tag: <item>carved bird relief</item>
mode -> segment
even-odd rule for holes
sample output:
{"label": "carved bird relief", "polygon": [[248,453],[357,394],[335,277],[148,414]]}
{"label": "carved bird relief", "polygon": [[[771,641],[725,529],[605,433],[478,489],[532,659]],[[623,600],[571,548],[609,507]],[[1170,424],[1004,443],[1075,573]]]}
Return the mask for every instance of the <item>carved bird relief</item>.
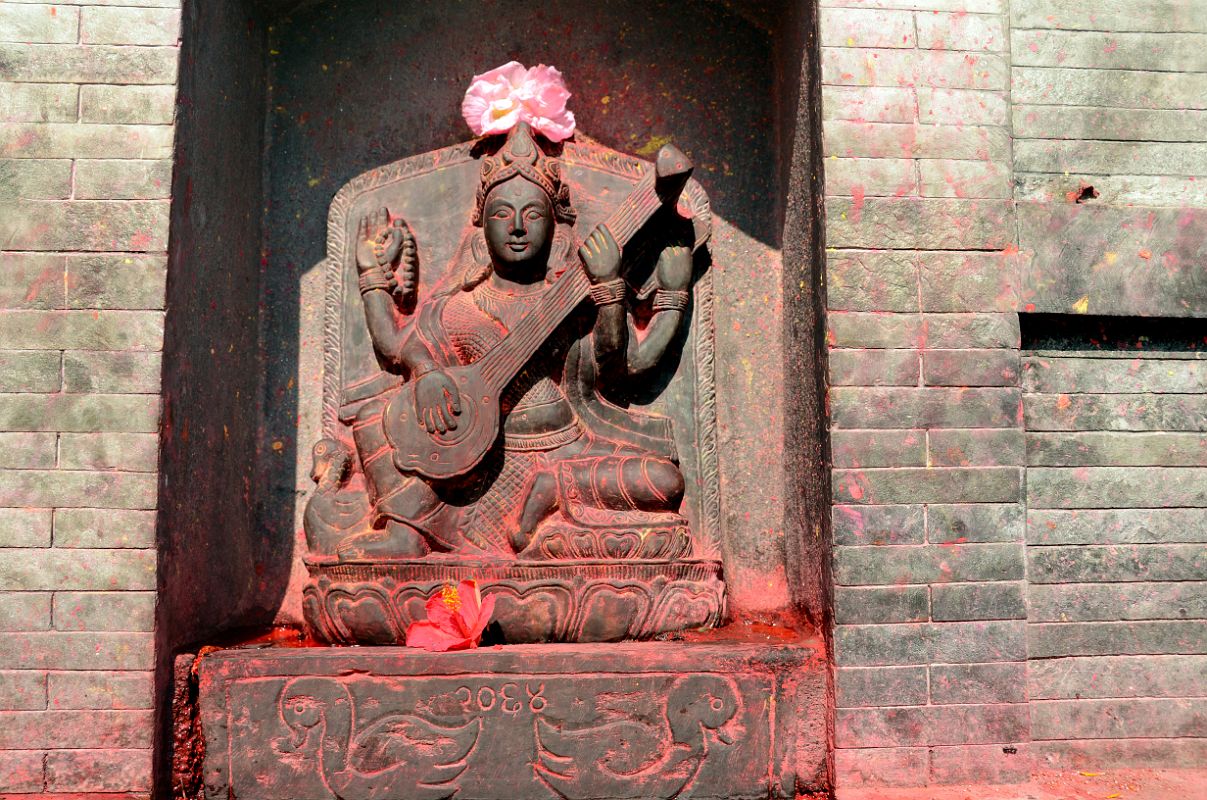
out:
{"label": "carved bird relief", "polygon": [[565,800],[589,800],[596,797],[622,798],[675,798],[690,784],[707,758],[712,740],[729,746],[738,732],[736,723],[730,723],[740,708],[736,689],[729,679],[714,675],[693,675],[677,679],[667,696],[663,712],[654,721],[634,713],[609,713],[604,723],[582,728],[567,728],[538,716],[535,723],[537,752],[535,770],[539,779]]}
{"label": "carved bird relief", "polygon": [[338,681],[320,678],[299,678],[288,683],[282,693],[279,707],[282,720],[294,734],[274,741],[274,749],[282,755],[296,753],[318,758],[321,779],[338,800],[384,800],[401,796],[418,800],[445,800],[457,792],[457,779],[465,770],[482,728],[479,718],[457,727],[441,726],[413,714],[389,713],[363,726],[358,722],[355,703],[348,688]]}

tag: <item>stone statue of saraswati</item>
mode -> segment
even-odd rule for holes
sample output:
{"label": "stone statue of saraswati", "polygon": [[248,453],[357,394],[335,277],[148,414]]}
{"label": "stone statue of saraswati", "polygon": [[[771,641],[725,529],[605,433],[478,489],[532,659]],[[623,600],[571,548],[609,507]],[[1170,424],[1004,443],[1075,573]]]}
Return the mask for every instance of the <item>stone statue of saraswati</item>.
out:
{"label": "stone statue of saraswati", "polygon": [[323,438],[313,447],[315,490],[304,513],[310,577],[303,600],[307,621],[317,638],[338,643],[399,644],[428,599],[452,582],[472,578],[496,604],[490,637],[503,642],[600,641],[641,638],[719,623],[724,605],[716,538],[715,418],[712,411],[710,279],[707,274],[708,203],[684,154],[667,144],[650,164],[587,140],[540,105],[570,96],[557,80],[552,89],[527,104],[490,97],[476,140],[382,167],[352,181],[335,197],[329,219]]}

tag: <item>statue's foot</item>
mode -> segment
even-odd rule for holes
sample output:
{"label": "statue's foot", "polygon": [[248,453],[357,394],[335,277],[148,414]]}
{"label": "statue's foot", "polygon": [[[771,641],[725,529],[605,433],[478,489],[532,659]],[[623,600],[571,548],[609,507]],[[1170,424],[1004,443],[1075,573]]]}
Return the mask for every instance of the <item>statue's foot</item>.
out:
{"label": "statue's foot", "polygon": [[520,553],[528,547],[540,522],[548,516],[558,505],[557,481],[555,475],[549,472],[541,472],[536,475],[534,483],[521,512],[518,529],[509,535],[510,543],[515,553]]}
{"label": "statue's foot", "polygon": [[424,538],[416,529],[402,523],[390,521],[385,528],[359,532],[346,537],[338,544],[337,551],[341,560],[357,560],[380,559],[386,560],[420,558],[429,554],[431,550]]}

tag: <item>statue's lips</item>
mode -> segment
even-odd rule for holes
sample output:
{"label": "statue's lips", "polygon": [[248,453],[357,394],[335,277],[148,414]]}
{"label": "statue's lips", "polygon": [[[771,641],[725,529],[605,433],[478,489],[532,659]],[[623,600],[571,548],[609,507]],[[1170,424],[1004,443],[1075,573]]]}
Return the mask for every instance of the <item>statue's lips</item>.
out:
{"label": "statue's lips", "polygon": [[507,247],[512,251],[518,253],[523,252],[529,248],[529,243],[525,242],[508,242]]}

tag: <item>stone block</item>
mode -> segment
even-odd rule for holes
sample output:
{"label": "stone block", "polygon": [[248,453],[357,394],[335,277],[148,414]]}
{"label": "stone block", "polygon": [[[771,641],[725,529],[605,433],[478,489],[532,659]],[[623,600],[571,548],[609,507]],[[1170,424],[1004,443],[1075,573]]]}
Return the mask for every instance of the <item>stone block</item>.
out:
{"label": "stone block", "polygon": [[[1005,92],[964,89],[946,89],[922,88],[917,90],[919,120],[926,124],[963,124],[997,126],[1006,126],[1010,118],[1009,104]],[[1010,197],[1009,192],[1001,193],[1001,184],[1009,184],[1004,180],[1008,170],[1006,165],[996,166],[997,179],[994,184],[997,191],[990,194],[962,193],[945,193],[938,196],[969,197]],[[995,163],[980,160],[971,162],[981,167],[975,174],[984,181],[985,166]],[[965,162],[957,161],[936,162],[933,166],[940,164],[961,164]],[[963,167],[965,173],[975,168]]]}
{"label": "stone block", "polygon": [[1207,395],[1176,395],[1130,394],[1103,395],[1059,394],[1024,394],[1024,418],[1027,431],[1207,431]]}
{"label": "stone block", "polygon": [[109,393],[156,394],[160,391],[161,354],[153,352],[114,351],[110,352],[82,351],[65,351],[64,356],[64,391],[71,393]]}
{"label": "stone block", "polygon": [[1207,434],[1193,433],[1062,432],[1058,433],[1031,433],[1027,435],[1027,464],[1037,466],[1207,466]]}
{"label": "stone block", "polygon": [[1195,621],[1140,621],[1069,623],[1038,623],[1029,625],[1027,631],[1029,656],[1034,659],[1053,658],[1071,656],[1096,656],[1184,654],[1188,655],[1207,654],[1207,637],[1203,637],[1203,622]]}
{"label": "stone block", "polygon": [[825,156],[882,158],[963,159],[1006,161],[1010,159],[1011,145],[1009,136],[1004,128],[997,126],[978,126],[899,124],[845,121],[829,121],[823,128],[823,151]]}
{"label": "stone block", "polygon": [[917,386],[919,382],[920,357],[916,350],[864,350],[832,350],[829,355],[830,381],[833,386]]}
{"label": "stone block", "polygon": [[103,84],[174,84],[176,80],[179,52],[177,47],[131,47],[64,44],[0,44],[0,80],[17,82]]}
{"label": "stone block", "polygon": [[913,314],[840,312],[827,315],[830,347],[840,348],[916,348],[924,335],[921,315]]}
{"label": "stone block", "polygon": [[45,673],[26,670],[18,671],[0,671],[0,710],[44,710],[47,706],[47,677]]}
{"label": "stone block", "polygon": [[1207,361],[1196,359],[1158,358],[1130,358],[1122,355],[1116,358],[1032,356],[1025,359],[1023,367],[1023,387],[1025,391],[1037,393],[1054,393],[1065,392],[1110,394],[1131,393],[1177,393],[1190,394],[1201,392],[1207,385]]}
{"label": "stone block", "polygon": [[942,586],[936,585],[931,588],[931,617],[935,622],[944,621],[1003,620],[1028,618],[1022,583],[960,583]]}
{"label": "stone block", "polygon": [[986,350],[926,350],[923,355],[923,376],[926,384],[932,386],[1017,386],[1019,381],[1019,352],[1011,349],[990,349]]}
{"label": "stone block", "polygon": [[[50,608],[51,596],[49,592],[5,591],[0,583],[0,631],[41,631],[50,629]],[[19,554],[20,550],[13,550],[7,552]]]}
{"label": "stone block", "polygon": [[1174,72],[1207,72],[1207,35],[1190,33],[1166,33],[1154,34],[1088,30],[1066,31],[1048,30],[1021,30],[1011,38],[1012,64],[1019,66],[1033,66],[1140,71],[1151,70]]}
{"label": "stone block", "polygon": [[14,633],[5,635],[5,646],[0,649],[0,669],[105,670],[148,670],[152,664],[153,635],[146,633],[93,633],[53,632]]}
{"label": "stone block", "polygon": [[930,505],[927,510],[927,539],[931,544],[1009,542],[1022,542],[1025,535],[1025,514],[1023,505],[1013,504],[979,504]]}
{"label": "stone block", "polygon": [[1172,509],[1123,509],[1066,511],[1054,510],[1033,510],[1028,512],[1027,539],[1028,543],[1049,545],[1064,544],[1154,543],[1207,542],[1207,509],[1176,508]]}
{"label": "stone block", "polygon": [[[153,631],[155,596],[153,592],[122,591],[116,592],[83,592],[61,591],[54,594],[53,625],[56,630],[87,631]],[[119,582],[114,582],[119,586],[124,586]]]}
{"label": "stone block", "polygon": [[914,162],[906,159],[874,158],[829,158],[824,165],[826,194],[830,196],[904,196],[918,193]]}
{"label": "stone block", "polygon": [[[0,394],[0,429],[14,431],[119,432],[155,432],[158,426],[159,412],[159,398],[152,395],[70,395]],[[65,481],[73,481],[77,479],[64,476]]]}
{"label": "stone block", "polygon": [[149,709],[153,707],[154,678],[152,672],[109,672],[75,671],[71,672],[51,672],[48,677],[48,698],[50,707],[57,709],[99,709],[126,710]]}
{"label": "stone block", "polygon": [[28,201],[15,206],[0,207],[0,234],[11,248],[26,250],[87,250],[148,252],[163,251],[167,244],[168,220],[168,203],[159,201],[110,201],[80,200],[76,201]]}
{"label": "stone block", "polygon": [[839,47],[823,47],[821,55],[822,82],[829,85],[883,86],[911,85],[921,87],[1005,90],[1009,82],[1009,65],[1004,57],[994,54],[934,51],[916,51],[896,49],[863,49]]}
{"label": "stone block", "polygon": [[832,247],[869,248],[882,247],[894,249],[1001,250],[1014,240],[1013,207],[1008,201],[934,198],[891,198],[869,197],[860,204],[843,198],[834,198],[827,205],[827,241]]}
{"label": "stone block", "polygon": [[1028,547],[1028,577],[1034,583],[1060,583],[1154,581],[1194,581],[1207,577],[1207,549],[1197,544],[1123,544],[1119,545],[1089,545]]}
{"label": "stone block", "polygon": [[821,8],[858,6],[867,8],[913,10],[918,11],[951,11],[971,13],[1003,13],[1005,0],[822,0],[819,4]]}
{"label": "stone block", "polygon": [[180,34],[180,12],[174,9],[117,7],[88,7],[83,10],[80,23],[80,43],[85,44],[103,44],[152,46],[157,45],[177,45]]}
{"label": "stone block", "polygon": [[175,87],[170,85],[158,86],[118,85],[87,85],[80,88],[79,121],[87,123],[171,125],[175,112]]}
{"label": "stone block", "polygon": [[847,748],[840,745],[835,751],[835,768],[837,785],[845,787],[861,787],[892,786],[915,787],[925,785],[928,779],[929,754],[927,748]]}
{"label": "stone block", "polygon": [[1021,470],[1014,468],[899,468],[901,469],[833,470],[833,498],[836,503],[864,504],[943,503],[983,502],[990,503],[1018,502],[1021,494]]}
{"label": "stone block", "polygon": [[876,9],[829,8],[821,15],[820,28],[820,40],[823,46],[832,46],[870,48],[912,48],[916,45],[915,27],[912,14],[908,12]]}
{"label": "stone block", "polygon": [[838,587],[834,589],[835,619],[836,624],[860,624],[928,621],[928,594],[926,586],[892,586],[865,588]]}
{"label": "stone block", "polygon": [[22,200],[60,200],[69,198],[71,194],[71,162],[64,159],[1,159],[0,164],[0,189],[4,190],[5,196]]}
{"label": "stone block", "polygon": [[60,467],[64,469],[103,470],[114,470],[144,472],[155,472],[158,460],[158,437],[154,434],[132,433],[64,433],[59,435],[60,449]]}
{"label": "stone block", "polygon": [[[920,195],[928,197],[984,198],[1010,198],[1013,190],[1008,166],[997,162],[965,160],[935,160],[917,161],[920,177]],[[932,107],[931,113],[948,113],[943,106]],[[962,308],[958,310],[981,310]]]}
{"label": "stone block", "polygon": [[149,747],[153,728],[151,712],[147,711],[59,711],[53,710],[30,712],[16,711],[0,713],[0,749],[42,749],[62,747],[103,748]]}
{"label": "stone block", "polygon": [[936,429],[928,432],[928,465],[933,466],[967,467],[972,466],[999,466],[1020,465],[1024,463],[1024,439],[1022,430],[1012,429]]}
{"label": "stone block", "polygon": [[937,349],[968,349],[1019,348],[1021,335],[1018,315],[1010,313],[997,314],[985,313],[924,314],[924,338],[926,347]]}
{"label": "stone block", "polygon": [[1027,677],[1029,666],[1025,661],[1012,662],[956,665],[930,665],[929,670],[929,696],[931,703],[938,705],[962,704],[1026,703],[1027,699]]}
{"label": "stone block", "polygon": [[1067,201],[1071,195],[1074,199],[1088,186],[1092,186],[1099,204],[1111,206],[1144,206],[1207,207],[1207,188],[1193,176],[1128,175],[1031,174],[1019,172],[1015,178],[1015,197],[1018,201],[1049,203]]}
{"label": "stone block", "polygon": [[1166,582],[1137,582],[1104,586],[1099,583],[1069,583],[1049,584],[1033,583],[1028,589],[1029,618],[1033,621],[1042,622],[1189,619],[1207,619],[1207,582],[1197,579],[1184,581]]}
{"label": "stone block", "polygon": [[81,9],[40,3],[6,3],[0,6],[0,41],[22,43],[74,43],[77,39]]}
{"label": "stone block", "polygon": [[832,510],[834,544],[841,545],[921,544],[925,541],[924,510],[922,505],[893,505],[867,506],[833,505]]}
{"label": "stone block", "polygon": [[2,253],[0,257],[0,308],[10,309],[33,308],[51,309],[63,307],[65,296],[64,284],[65,260],[62,255],[37,253]]}
{"label": "stone block", "polygon": [[927,675],[925,666],[910,667],[860,668],[845,668],[837,670],[837,707],[844,708],[884,706],[895,707],[927,704]]}
{"label": "stone block", "polygon": [[72,254],[67,259],[67,304],[69,308],[140,309],[163,309],[167,266],[165,256],[144,255]]}
{"label": "stone block", "polygon": [[[673,797],[690,781],[692,797],[788,797],[820,789],[826,755],[822,710],[826,668],[820,647],[648,643],[640,644],[519,646],[457,653],[431,653],[391,648],[225,651],[205,656],[200,661],[198,707],[206,754],[203,775],[207,797],[273,798],[322,796],[332,789],[342,796],[409,793],[422,786],[424,796],[547,798],[551,791],[569,797]],[[434,742],[418,757],[392,749],[390,734],[401,727],[411,739]],[[370,762],[342,748],[343,735],[372,757]],[[623,751],[626,768],[608,770],[614,753]],[[777,704],[774,720],[766,712],[768,697]]]}
{"label": "stone block", "polygon": [[82,123],[14,123],[0,122],[0,151],[10,158],[33,158],[42,159],[89,158],[167,159],[171,157],[172,126],[86,124]]}
{"label": "stone block", "polygon": [[[1123,174],[1192,175],[1207,171],[1207,161],[1196,144],[1171,142],[1039,140],[1022,139],[1015,142],[1015,166],[1019,171],[1043,173],[1085,173],[1092,175],[1114,171]],[[1104,208],[1102,204],[1086,206],[1086,208]]]}
{"label": "stone block", "polygon": [[876,708],[856,709],[839,709],[836,713],[836,739],[850,746],[863,747],[882,747],[953,744],[1012,743],[1028,740],[1027,704],[1000,704],[993,705],[908,707],[887,709]]}
{"label": "stone block", "polygon": [[0,750],[0,791],[19,793],[38,793],[44,789],[44,774],[43,765],[45,754],[36,750]]}
{"label": "stone block", "polygon": [[56,546],[66,548],[152,548],[155,544],[155,511],[147,511],[82,508],[59,508],[54,511],[54,534]]}
{"label": "stone block", "polygon": [[[905,312],[918,310],[918,291],[917,266],[907,254],[881,251],[834,251],[827,256],[827,301],[830,309],[844,311],[890,311]],[[872,159],[842,159],[841,161],[877,161]]]}
{"label": "stone block", "polygon": [[1027,657],[1026,641],[1027,625],[1022,621],[975,621],[934,623],[929,627],[930,655],[929,663],[953,664],[1021,661]]}
{"label": "stone block", "polygon": [[944,583],[954,581],[992,581],[1017,580],[1023,577],[1024,561],[1022,544],[1004,543],[952,545],[852,547],[843,545],[835,550],[834,579],[837,585],[902,585],[908,583]]}
{"label": "stone block", "polygon": [[0,350],[0,390],[7,393],[53,393],[61,390],[62,370],[62,354],[56,350]]}
{"label": "stone block", "polygon": [[970,745],[934,747],[930,749],[929,785],[968,784],[1020,784],[1030,780],[1032,768],[1031,745],[1014,743],[1010,745]]}
{"label": "stone block", "polygon": [[938,388],[896,387],[874,388],[836,386],[831,391],[832,424],[837,428],[873,429],[888,428],[1009,428],[1017,425],[1021,393],[1011,388]]}
{"label": "stone block", "polygon": [[835,661],[839,668],[908,665],[924,665],[928,663],[931,644],[929,640],[930,625],[909,624],[845,625],[837,626],[834,631]]}
{"label": "stone block", "polygon": [[1111,657],[1048,659],[1034,661],[1028,666],[1028,695],[1034,700],[1204,696],[1207,692],[1207,656],[1119,656]]}
{"label": "stone block", "polygon": [[104,507],[148,509],[155,507],[156,483],[154,474],[132,473],[44,470],[0,470],[0,504],[11,507],[35,507],[93,505]]}
{"label": "stone block", "polygon": [[1182,0],[1130,0],[1123,2],[1086,4],[1075,0],[1013,0],[1010,7],[1013,28],[1058,29],[1122,32],[1134,31],[1169,32],[1207,32],[1207,23],[1196,3]]}
{"label": "stone block", "polygon": [[861,122],[894,123],[909,123],[916,120],[918,101],[914,89],[895,87],[866,87],[822,86],[823,120],[849,120]]}
{"label": "stone block", "polygon": [[108,589],[155,590],[155,552],[147,550],[105,550],[101,549],[69,550],[37,548],[33,549],[8,549],[0,566],[0,590],[33,591],[59,591],[72,589],[102,591]]}
{"label": "stone block", "polygon": [[921,430],[872,430],[868,431],[834,430],[831,434],[831,454],[833,465],[839,468],[926,466],[926,432]]}
{"label": "stone block", "polygon": [[1041,741],[1031,745],[1036,758],[1049,768],[1079,770],[1109,765],[1112,769],[1125,768],[1160,769],[1165,768],[1189,768],[1200,769],[1207,760],[1207,738],[1182,739],[1139,739],[1108,739]]}
{"label": "stone block", "polygon": [[937,11],[916,14],[918,44],[920,48],[937,50],[1003,52],[1009,49],[1009,36],[1006,31],[1004,18],[998,14],[987,15],[968,13],[962,9],[951,13]]}
{"label": "stone block", "polygon": [[[1122,141],[1177,142],[1193,141],[1200,136],[1207,119],[1207,110],[1131,109],[1014,104],[1012,106],[1012,120],[1016,144],[1028,139],[1065,139],[1076,140],[1095,139],[1107,130],[1113,139]],[[1095,176],[1094,181],[1100,180],[1105,176]]]}
{"label": "stone block", "polygon": [[[24,122],[29,123],[73,122],[77,119],[79,87],[71,84],[38,83],[33,84],[0,83],[0,121],[8,123]],[[58,196],[57,192],[37,191],[36,180],[26,180],[21,184],[22,190],[21,197],[45,197],[51,194]],[[13,178],[7,173],[0,173],[0,185],[11,187]],[[6,6],[0,6],[0,15]]]}
{"label": "stone block", "polygon": [[123,792],[144,793],[150,791],[152,784],[152,751],[149,747],[141,749],[66,750],[47,753],[46,774],[47,788],[52,791],[67,793],[111,793]]}
{"label": "stone block", "polygon": [[55,467],[57,444],[57,437],[52,433],[14,433],[0,432],[0,469],[46,469]]}
{"label": "stone block", "polygon": [[49,547],[51,543],[51,511],[47,509],[19,508],[0,508],[0,547],[18,547],[22,548],[33,547]]}
{"label": "stone block", "polygon": [[163,325],[163,313],[156,311],[129,311],[107,310],[102,312],[78,310],[64,311],[13,310],[0,312],[0,345],[14,349],[137,350],[158,350],[162,347]]}
{"label": "stone block", "polygon": [[1021,620],[907,624],[842,625],[835,628],[836,662],[841,667],[920,665],[941,662],[950,664],[1007,661],[1021,661],[1027,657],[1027,626]]}
{"label": "stone block", "polygon": [[1207,726],[1207,698],[1129,698],[1125,699],[1036,701],[1031,704],[1032,734],[1035,739],[1126,738],[1188,737],[1199,735]]}
{"label": "stone block", "polygon": [[[1018,308],[1018,290],[1022,260],[1016,248],[1009,248],[999,253],[923,253],[918,259],[921,283],[921,305],[924,312],[1009,312]],[[983,329],[995,326],[1001,329],[995,337],[996,341],[1010,341],[1017,333],[1017,323],[1011,328],[1004,314],[999,316],[969,317],[945,321],[939,316],[927,316],[928,330],[935,327],[935,333],[955,338],[954,326],[962,322],[967,326]],[[919,162],[923,175],[928,173],[927,162]],[[951,162],[936,161],[939,170]]]}
{"label": "stone block", "polygon": [[1207,109],[1207,74],[1158,71],[1132,71],[1054,68],[1013,67],[1012,99],[1014,103],[1127,108]]}
{"label": "stone block", "polygon": [[1029,505],[1034,508],[1199,507],[1207,507],[1207,482],[1201,469],[1177,467],[1152,468],[1140,470],[1124,467],[1083,467],[1073,468],[1031,467],[1027,475],[1027,495]]}
{"label": "stone block", "polygon": [[165,199],[170,196],[172,164],[170,160],[103,160],[84,159],[76,161],[75,196],[79,199]]}

